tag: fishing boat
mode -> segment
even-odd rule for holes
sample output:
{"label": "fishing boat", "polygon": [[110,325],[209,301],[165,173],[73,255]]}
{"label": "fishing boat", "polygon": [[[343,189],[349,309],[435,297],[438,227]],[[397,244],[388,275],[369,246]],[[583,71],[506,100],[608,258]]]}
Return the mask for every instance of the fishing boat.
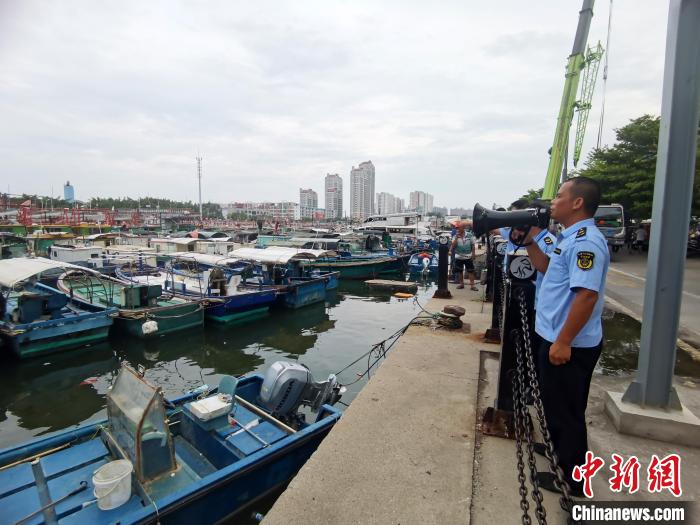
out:
{"label": "fishing boat", "polygon": [[339,275],[337,271],[326,271],[306,266],[305,263],[321,257],[334,257],[335,253],[331,252],[312,250],[301,250],[289,247],[270,247],[265,249],[249,248],[241,248],[230,252],[229,256],[239,260],[252,262],[255,267],[255,277],[249,280],[247,286],[257,286],[261,284],[275,287],[278,295],[278,303],[289,308],[297,308],[318,302],[325,301],[327,292],[337,288]]}
{"label": "fishing boat", "polygon": [[171,293],[164,293],[161,284],[144,284],[132,282],[109,276],[86,272],[74,267],[62,274],[57,281],[57,288],[71,297],[76,297],[94,306],[107,309],[117,308],[117,315],[115,319],[115,328],[138,338],[153,337],[203,325],[204,308],[199,301],[178,297]]}
{"label": "fishing boat", "polygon": [[69,264],[42,258],[14,258],[0,261],[0,334],[5,346],[11,349],[19,358],[27,358],[75,348],[106,340],[117,309],[112,307],[96,307],[78,297],[70,297],[41,280],[53,281],[57,275],[68,267],[77,268]]}
{"label": "fishing boat", "polygon": [[343,257],[337,256],[322,256],[304,263],[305,266],[321,271],[328,272],[338,272],[340,279],[371,279],[383,274],[394,273],[404,270],[408,255],[402,256],[383,254],[377,254],[373,255],[355,255]]}
{"label": "fishing boat", "polygon": [[23,257],[27,252],[27,244],[25,238],[12,232],[0,232],[0,259],[5,259]]}
{"label": "fishing boat", "polygon": [[[159,282],[165,291],[184,298],[206,301],[207,305],[205,311],[206,318],[219,323],[239,322],[266,315],[277,299],[277,289],[272,286],[267,286],[260,282],[255,287],[247,286],[247,278],[253,274],[251,265],[229,257],[207,254],[187,253],[170,258],[166,263],[162,271],[144,271],[140,277],[138,269],[130,272],[128,278],[138,282]],[[126,274],[121,270],[120,275]]]}
{"label": "fishing boat", "polygon": [[[264,374],[237,379],[226,375],[216,389],[202,388],[172,401],[165,400],[161,388],[152,385],[139,373],[124,365],[107,396],[107,419],[22,443],[0,451],[0,523],[82,523],[94,525],[160,523],[165,524],[218,523],[254,501],[287,483],[297,472],[340,418],[341,413],[332,406],[345,391],[331,374],[327,381],[315,382],[306,368],[297,363],[275,362]],[[300,409],[304,404],[316,418],[308,423]]]}
{"label": "fishing boat", "polygon": [[438,258],[438,254],[425,251],[420,251],[422,252],[413,253],[410,257],[408,264],[409,271],[426,273],[431,272],[437,272],[439,259]]}

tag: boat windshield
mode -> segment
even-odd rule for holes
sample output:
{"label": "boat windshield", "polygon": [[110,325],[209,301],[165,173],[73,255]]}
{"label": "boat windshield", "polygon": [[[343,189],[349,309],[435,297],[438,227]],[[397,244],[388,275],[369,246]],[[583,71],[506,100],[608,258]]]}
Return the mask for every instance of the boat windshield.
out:
{"label": "boat windshield", "polygon": [[123,366],[107,398],[107,406],[110,432],[112,437],[127,456],[132,463],[139,480],[145,482],[175,467],[174,451],[171,437],[167,423],[161,388],[156,388],[149,384],[131,368]]}

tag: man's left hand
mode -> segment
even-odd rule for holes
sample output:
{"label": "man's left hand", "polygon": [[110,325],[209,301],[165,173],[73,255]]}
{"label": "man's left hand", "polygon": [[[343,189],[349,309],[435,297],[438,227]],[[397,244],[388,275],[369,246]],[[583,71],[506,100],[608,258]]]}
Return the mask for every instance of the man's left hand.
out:
{"label": "man's left hand", "polygon": [[549,359],[552,364],[556,366],[560,365],[565,364],[570,361],[571,357],[571,346],[556,341],[550,346],[549,355]]}

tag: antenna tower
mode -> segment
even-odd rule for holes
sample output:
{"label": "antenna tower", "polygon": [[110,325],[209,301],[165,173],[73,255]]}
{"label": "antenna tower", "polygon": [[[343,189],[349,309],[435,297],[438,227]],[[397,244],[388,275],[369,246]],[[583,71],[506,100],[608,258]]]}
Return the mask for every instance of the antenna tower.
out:
{"label": "antenna tower", "polygon": [[199,193],[199,209],[200,221],[203,221],[202,202],[201,184],[202,180],[202,157],[198,155],[196,158],[197,162],[197,173]]}

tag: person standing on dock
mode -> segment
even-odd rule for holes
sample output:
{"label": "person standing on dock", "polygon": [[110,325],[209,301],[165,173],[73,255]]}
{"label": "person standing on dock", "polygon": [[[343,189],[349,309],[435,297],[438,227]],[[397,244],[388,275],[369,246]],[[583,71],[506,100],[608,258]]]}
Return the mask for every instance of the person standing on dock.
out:
{"label": "person standing on dock", "polygon": [[[582,482],[573,481],[572,474],[575,466],[584,464],[588,447],[585,414],[592,373],[602,351],[602,316],[606,277],[609,264],[609,254],[606,239],[595,225],[593,218],[601,198],[600,186],[597,181],[584,177],[575,177],[563,183],[551,204],[551,216],[564,226],[550,257],[535,243],[529,242],[527,246],[528,255],[536,269],[545,274],[540,287],[536,313],[535,330],[541,340],[537,351],[542,401],[553,444],[561,467],[574,495],[582,495]],[[557,491],[554,474],[540,471],[537,475],[539,486],[551,491]],[[543,454],[544,444],[536,444],[535,450]],[[531,241],[535,234],[532,230],[525,241]]]}
{"label": "person standing on dock", "polygon": [[474,291],[479,291],[474,282],[475,274],[473,260],[475,256],[475,239],[473,234],[464,222],[458,224],[458,231],[452,242],[448,255],[454,254],[456,275],[457,289],[464,289],[464,271],[466,270],[469,277],[470,289]]}

